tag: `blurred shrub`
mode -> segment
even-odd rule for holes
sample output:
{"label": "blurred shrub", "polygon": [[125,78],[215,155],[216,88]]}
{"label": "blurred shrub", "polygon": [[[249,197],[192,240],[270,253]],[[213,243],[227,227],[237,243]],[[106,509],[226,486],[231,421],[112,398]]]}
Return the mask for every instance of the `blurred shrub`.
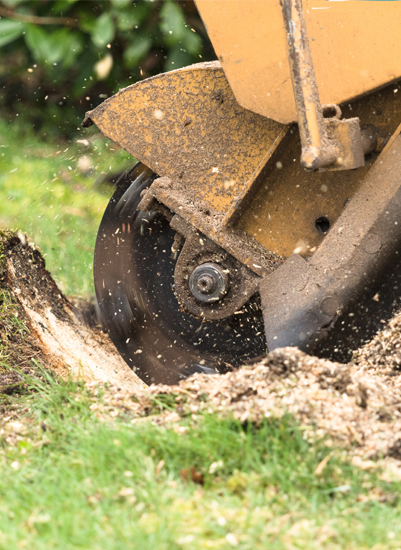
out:
{"label": "blurred shrub", "polygon": [[196,9],[193,1],[111,0],[1,0],[0,5],[0,98],[3,116],[14,122],[17,116],[47,135],[61,134],[68,136],[76,131],[85,113],[122,87],[149,76],[197,62],[214,58],[214,53]]}

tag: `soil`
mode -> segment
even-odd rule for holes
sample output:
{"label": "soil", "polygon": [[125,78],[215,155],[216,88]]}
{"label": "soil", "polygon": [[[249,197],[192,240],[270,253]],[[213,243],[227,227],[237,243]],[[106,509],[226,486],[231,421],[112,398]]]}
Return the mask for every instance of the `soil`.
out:
{"label": "soil", "polygon": [[[2,257],[0,288],[3,298],[2,314],[0,319],[1,353],[8,355],[8,362],[28,373],[37,372],[38,363],[63,378],[73,375],[83,377],[92,395],[92,409],[103,421],[120,416],[133,423],[147,421],[168,426],[188,415],[195,419],[199,413],[216,411],[223,416],[230,415],[243,423],[252,422],[257,424],[269,417],[279,417],[288,413],[294,415],[302,425],[306,438],[325,437],[328,448],[340,445],[352,453],[354,463],[364,468],[374,467],[384,460],[388,470],[401,479],[401,313],[396,314],[372,340],[354,353],[351,363],[342,364],[310,356],[294,348],[284,348],[271,352],[263,360],[223,375],[196,374],[175,386],[145,386],[120,358],[108,338],[94,323],[90,306],[70,302],[59,290],[50,275],[38,250],[28,245],[24,236],[9,233],[1,237]],[[21,374],[0,367],[0,390],[10,394],[21,382]],[[10,331],[10,323],[4,303],[4,293],[9,293],[8,308],[26,329]],[[97,399],[100,384],[102,388],[102,400]]]}

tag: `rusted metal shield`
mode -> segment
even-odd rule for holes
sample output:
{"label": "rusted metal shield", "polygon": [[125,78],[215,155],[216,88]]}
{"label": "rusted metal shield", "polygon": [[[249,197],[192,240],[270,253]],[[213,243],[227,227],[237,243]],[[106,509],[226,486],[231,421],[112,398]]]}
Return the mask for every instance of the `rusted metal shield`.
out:
{"label": "rusted metal shield", "polygon": [[239,106],[218,62],[200,64],[157,76],[135,84],[124,89],[87,114],[86,120],[92,120],[102,132],[160,176],[167,176],[176,182],[180,182],[186,193],[190,190],[191,200],[197,200],[218,213],[225,213],[237,200],[247,182],[253,180],[255,175],[266,162],[287,129],[278,123],[255,114]]}
{"label": "rusted metal shield", "polygon": [[87,114],[84,125],[93,121],[105,135],[161,176],[149,190],[157,200],[181,216],[190,224],[209,237],[258,274],[265,273],[277,259],[250,237],[246,244],[225,230],[235,218],[239,207],[243,208],[261,182],[261,173],[288,133],[288,127],[249,111],[239,106],[218,62],[200,64],[154,77],[127,87]]}

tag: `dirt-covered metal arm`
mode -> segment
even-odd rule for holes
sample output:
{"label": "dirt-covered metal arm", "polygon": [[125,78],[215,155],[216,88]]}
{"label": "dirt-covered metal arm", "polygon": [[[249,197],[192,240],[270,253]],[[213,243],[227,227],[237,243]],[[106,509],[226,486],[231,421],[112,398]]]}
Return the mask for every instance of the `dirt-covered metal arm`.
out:
{"label": "dirt-covered metal arm", "polygon": [[[341,110],[335,105],[322,107],[320,102],[318,88],[307,33],[302,4],[302,0],[280,0],[287,39],[287,50],[302,145],[301,163],[306,169],[311,170],[328,167],[332,169],[346,169],[355,168],[364,164],[363,154],[358,120],[340,121]],[[324,111],[328,112],[333,111],[334,116],[325,119]]]}

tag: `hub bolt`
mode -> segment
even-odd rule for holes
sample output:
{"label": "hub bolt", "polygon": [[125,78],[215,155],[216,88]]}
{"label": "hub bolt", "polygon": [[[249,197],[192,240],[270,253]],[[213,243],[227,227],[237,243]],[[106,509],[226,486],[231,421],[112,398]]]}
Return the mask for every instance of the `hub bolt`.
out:
{"label": "hub bolt", "polygon": [[196,284],[197,286],[198,291],[204,294],[208,294],[213,291],[214,281],[212,277],[212,276],[208,274],[204,274],[199,277]]}
{"label": "hub bolt", "polygon": [[205,263],[195,268],[190,277],[189,282],[190,289],[194,297],[198,300],[207,303],[218,301],[226,295],[230,287],[230,283],[228,273],[219,264],[211,263]]}

